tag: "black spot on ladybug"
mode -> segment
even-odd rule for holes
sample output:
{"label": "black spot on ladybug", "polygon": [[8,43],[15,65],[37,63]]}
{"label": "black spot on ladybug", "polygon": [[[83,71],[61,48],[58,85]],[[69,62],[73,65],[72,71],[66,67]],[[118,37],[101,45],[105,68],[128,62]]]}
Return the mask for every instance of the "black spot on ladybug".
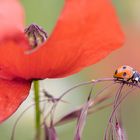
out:
{"label": "black spot on ladybug", "polygon": [[124,71],[123,76],[126,76],[128,74],[125,72]]}
{"label": "black spot on ladybug", "polygon": [[123,66],[123,69],[126,69],[126,66]]}

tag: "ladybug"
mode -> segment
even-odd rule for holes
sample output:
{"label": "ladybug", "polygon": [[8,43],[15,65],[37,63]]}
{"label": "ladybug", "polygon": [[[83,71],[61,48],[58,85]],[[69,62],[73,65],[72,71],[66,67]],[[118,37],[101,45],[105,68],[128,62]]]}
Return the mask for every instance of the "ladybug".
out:
{"label": "ladybug", "polygon": [[140,73],[136,71],[136,70],[129,66],[125,65],[121,66],[120,66],[115,72],[113,76],[115,78],[118,80],[127,81],[133,81],[131,82],[136,83],[140,82]]}

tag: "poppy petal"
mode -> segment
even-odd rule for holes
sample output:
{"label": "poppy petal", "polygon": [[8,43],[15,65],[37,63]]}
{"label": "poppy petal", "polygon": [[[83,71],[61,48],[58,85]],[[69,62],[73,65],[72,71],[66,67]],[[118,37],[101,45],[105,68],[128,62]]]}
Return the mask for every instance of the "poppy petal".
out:
{"label": "poppy petal", "polygon": [[5,36],[10,37],[16,33],[20,31],[24,32],[23,31],[24,28],[23,23],[23,19],[24,15],[23,10],[19,2],[17,1],[19,0],[1,0],[0,3],[0,40],[4,38]]}
{"label": "poppy petal", "polygon": [[[124,36],[120,28],[116,14],[110,0],[66,0],[64,7],[52,34],[49,39],[45,43],[30,54],[25,53],[23,48],[22,40],[16,41],[11,37],[11,41],[7,40],[1,42],[0,47],[0,66],[1,70],[0,73],[0,77],[11,78],[17,77],[21,77],[27,79],[33,79],[54,78],[68,76],[75,73],[79,71],[83,68],[90,65],[95,63],[102,59],[114,50],[120,47],[124,40]],[[26,46],[27,44],[23,44]],[[16,38],[17,36],[13,37]]]}
{"label": "poppy petal", "polygon": [[0,122],[1,122],[7,118],[16,111],[19,106],[25,99],[28,95],[29,94],[30,86],[30,82],[20,80],[16,81],[12,81],[4,80],[0,79]]}
{"label": "poppy petal", "polygon": [[[30,63],[30,68],[31,72],[29,76],[39,78],[54,78],[67,76],[74,73],[79,71],[83,68],[87,66],[95,63],[102,59],[114,50],[120,47],[124,40],[124,36],[120,28],[116,14],[114,9],[110,1],[111,0],[66,0],[64,8],[60,17],[59,18],[54,31],[46,43],[35,52],[29,56],[31,61],[32,59],[32,63]],[[34,65],[40,64],[38,68]]]}

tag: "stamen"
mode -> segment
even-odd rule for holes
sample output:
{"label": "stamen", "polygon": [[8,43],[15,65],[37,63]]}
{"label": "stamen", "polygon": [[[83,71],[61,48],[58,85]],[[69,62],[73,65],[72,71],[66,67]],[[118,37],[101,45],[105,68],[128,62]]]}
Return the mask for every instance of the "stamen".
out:
{"label": "stamen", "polygon": [[45,42],[48,37],[47,33],[42,29],[44,28],[37,26],[39,25],[33,24],[32,23],[29,27],[25,28],[24,33],[25,31],[25,34],[27,37],[29,41],[30,46],[33,48],[35,48]]}

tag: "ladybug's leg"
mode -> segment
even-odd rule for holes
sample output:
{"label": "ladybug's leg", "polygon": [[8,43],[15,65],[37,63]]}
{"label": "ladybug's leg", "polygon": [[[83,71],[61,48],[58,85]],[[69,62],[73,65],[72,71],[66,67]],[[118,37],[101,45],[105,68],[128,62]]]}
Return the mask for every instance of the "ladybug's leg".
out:
{"label": "ladybug's leg", "polygon": [[132,81],[133,85],[131,86],[137,85],[138,83],[139,82],[134,79],[132,79]]}
{"label": "ladybug's leg", "polygon": [[134,81],[134,85],[137,85],[138,83],[138,81]]}
{"label": "ladybug's leg", "polygon": [[131,86],[130,81],[133,82],[131,78],[127,80],[126,83],[128,86]]}
{"label": "ladybug's leg", "polygon": [[123,81],[121,79],[116,77],[115,80],[116,81]]}

